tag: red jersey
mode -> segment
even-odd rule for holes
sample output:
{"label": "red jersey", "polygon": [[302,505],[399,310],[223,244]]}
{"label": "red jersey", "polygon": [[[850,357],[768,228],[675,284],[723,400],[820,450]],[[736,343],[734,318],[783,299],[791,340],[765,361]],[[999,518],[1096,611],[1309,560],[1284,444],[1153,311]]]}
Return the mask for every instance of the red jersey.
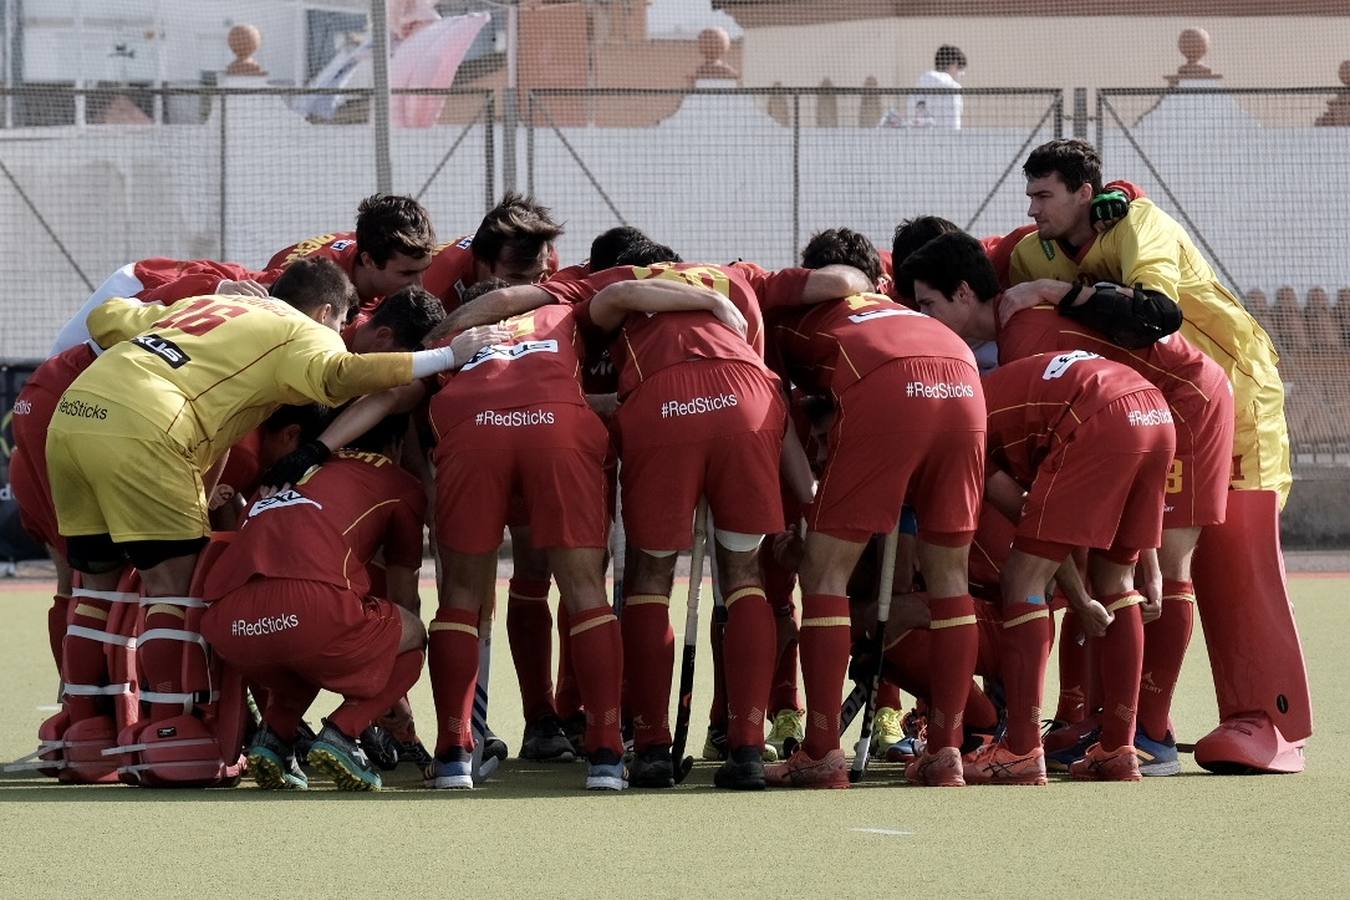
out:
{"label": "red jersey", "polygon": [[782,307],[768,311],[773,359],[783,367],[795,385],[810,393],[840,393],[880,366],[897,359],[916,357],[957,359],[976,366],[969,347],[938,321],[909,309],[883,294],[868,293],[806,306]]}
{"label": "red jersey", "polygon": [[1182,421],[1199,420],[1201,410],[1217,392],[1228,390],[1228,379],[1221,367],[1179,334],[1168,335],[1145,348],[1130,351],[1111,342],[1100,332],[1061,316],[1054,306],[1044,305],[1018,312],[997,331],[1000,365],[1035,354],[1055,351],[1084,350],[1129,367],[1160,390]]}
{"label": "red jersey", "polygon": [[359,255],[355,232],[341,232],[318,235],[301,241],[283,249],[274,254],[265,266],[266,270],[281,269],[297,259],[314,256],[333,260],[351,279]]}
{"label": "red jersey", "polygon": [[579,304],[578,315],[583,325],[589,325],[589,300],[605,286],[624,281],[662,278],[710,288],[727,297],[745,316],[748,326],[745,340],[704,310],[628,316],[609,346],[617,374],[619,396],[627,396],[640,382],[671,366],[694,359],[743,362],[763,368],[764,332],[763,321],[753,289],[740,265],[720,266],[681,263],[656,265],[649,267],[614,267],[578,281],[549,281],[538,286],[563,302]]}
{"label": "red jersey", "polygon": [[981,241],[986,253],[996,272],[1000,286],[1005,289],[1010,286],[1010,266],[1013,252],[1024,236],[1038,229],[1034,222],[1020,227],[1007,235],[997,235],[985,237]]}
{"label": "red jersey", "polygon": [[219,480],[219,485],[228,485],[236,495],[250,497],[258,488],[262,473],[261,458],[261,427],[248,433],[232,446]]}
{"label": "red jersey", "polygon": [[135,263],[134,274],[146,287],[136,294],[136,299],[170,305],[185,298],[215,294],[218,284],[224,280],[253,280],[268,286],[280,276],[282,268],[263,271],[251,270],[237,264],[205,260],[180,261],[156,258]]}
{"label": "red jersey", "polygon": [[[1043,460],[1060,444],[1067,441],[1077,426],[1116,400],[1141,391],[1154,391],[1153,386],[1131,369],[1089,352],[1077,350],[1063,354],[1041,353],[1000,366],[982,379],[988,418],[987,445],[990,461],[1029,489]],[[1157,412],[1160,417],[1170,415],[1166,409]],[[1160,424],[1153,421],[1138,424]]]}
{"label": "red jersey", "polygon": [[317,581],[365,595],[371,590],[366,565],[382,549],[386,566],[420,567],[422,556],[422,531],[426,501],[421,483],[390,459],[379,454],[340,450],[327,462],[290,490],[253,503],[238,535],[208,572],[203,597],[214,601],[258,576]]}
{"label": "red jersey", "polygon": [[552,304],[509,319],[504,324],[512,328],[514,337],[508,342],[484,347],[448,378],[430,402],[431,419],[439,440],[455,426],[471,417],[545,403],[563,403],[586,406],[580,380],[583,352],[575,307]]}

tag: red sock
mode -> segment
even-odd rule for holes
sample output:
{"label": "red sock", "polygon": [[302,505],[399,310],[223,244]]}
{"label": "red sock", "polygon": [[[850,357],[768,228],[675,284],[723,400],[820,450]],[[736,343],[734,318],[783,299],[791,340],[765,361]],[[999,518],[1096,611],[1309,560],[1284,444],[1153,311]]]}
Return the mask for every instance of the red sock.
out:
{"label": "red sock", "polygon": [[1003,611],[1001,652],[1008,713],[1006,744],[1013,753],[1027,753],[1040,744],[1040,722],[1043,685],[1052,639],[1050,615],[1045,603],[1029,603],[1024,601],[1006,604]]}
{"label": "red sock", "polygon": [[[75,634],[67,634],[63,642],[61,670],[66,684],[100,686],[107,683],[108,667],[103,643]],[[69,625],[101,632],[108,631],[112,602],[88,597],[80,597],[74,600],[69,615]],[[105,699],[97,696],[67,694],[62,701],[73,722],[94,717],[106,710],[108,704]]]}
{"label": "red sock", "polygon": [[1103,698],[1102,727],[1100,742],[1103,749],[1110,750],[1133,744],[1143,659],[1144,630],[1139,603],[1142,599],[1136,590],[1100,598],[1100,602],[1116,617],[1099,643],[1100,667]]}
{"label": "red sock", "polygon": [[469,751],[473,750],[472,713],[479,663],[478,610],[440,609],[429,627],[429,668],[438,723],[438,734],[435,752],[439,755],[457,747]]}
{"label": "red sock", "polygon": [[367,698],[349,698],[329,717],[329,721],[349,737],[359,736],[377,717],[386,711],[415,684],[420,677],[425,656],[421,649],[404,651],[396,657],[387,682],[375,696]]}
{"label": "red sock", "polygon": [[582,702],[573,662],[570,631],[571,627],[570,616],[564,604],[560,604],[556,618],[559,644],[559,654],[557,670],[555,697],[555,708],[558,715],[565,720],[580,712]]}
{"label": "red sock", "polygon": [[1160,618],[1144,626],[1144,655],[1137,721],[1149,737],[1162,741],[1168,730],[1171,702],[1192,632],[1195,603],[1194,589],[1191,582],[1164,580],[1163,585],[1162,610]]}
{"label": "red sock", "polygon": [[848,598],[844,596],[812,594],[804,596],[800,640],[800,654],[808,711],[803,748],[810,758],[819,760],[832,750],[839,748],[840,699],[850,654],[850,623]]}
{"label": "red sock", "polygon": [[296,739],[299,725],[305,713],[318,695],[320,688],[287,671],[281,670],[268,670],[262,719],[265,724],[283,740],[289,743]]}
{"label": "red sock", "polygon": [[[798,687],[798,644],[795,608],[791,600],[791,590],[790,585],[785,599],[780,595],[776,600],[770,593],[769,601],[774,614],[777,643],[779,650],[767,709],[773,714],[783,710],[802,710]],[[788,638],[782,638],[786,631]]]}
{"label": "red sock", "polygon": [[553,621],[548,602],[550,581],[511,577],[509,584],[506,624],[508,639],[521,691],[522,709],[526,723],[530,724],[547,715],[554,715],[552,671],[552,637]]}
{"label": "red sock", "polygon": [[1072,609],[1066,610],[1061,623],[1058,650],[1058,660],[1060,687],[1055,719],[1070,724],[1077,723],[1090,713],[1087,707],[1087,685],[1089,681],[1090,659],[1089,642],[1078,617]]}
{"label": "red sock", "polygon": [[970,686],[963,717],[965,727],[972,730],[987,733],[993,731],[998,726],[998,712],[995,706],[981,688],[972,681]]}
{"label": "red sock", "polygon": [[62,660],[62,644],[65,635],[69,610],[70,598],[62,595],[54,595],[52,604],[48,612],[48,629],[49,643],[53,658],[59,674],[61,670]]}
{"label": "red sock", "polygon": [[727,674],[725,662],[727,622],[718,622],[717,612],[714,607],[714,615],[708,617],[709,625],[710,656],[713,669],[713,690],[709,710],[709,725],[725,730],[727,726],[728,708],[727,689]]}
{"label": "red sock", "polygon": [[885,708],[898,709],[903,709],[903,701],[901,696],[900,687],[888,679],[883,677],[878,686],[877,699],[877,709]]}
{"label": "red sock", "polygon": [[672,740],[669,723],[669,706],[675,654],[673,630],[670,621],[668,595],[630,595],[625,600],[621,626],[626,674],[627,702],[633,723],[635,748],[640,750],[659,745],[669,745]]}
{"label": "red sock", "polygon": [[770,692],[776,653],[776,634],[774,617],[762,588],[754,585],[731,590],[726,597],[728,619],[725,632],[726,688],[727,696],[728,748],[749,747],[763,748],[764,740],[765,702]]}
{"label": "red sock", "polygon": [[960,747],[963,739],[963,718],[978,653],[978,638],[973,598],[967,593],[956,597],[930,598],[931,682],[930,707],[927,719],[927,741],[930,748]]}
{"label": "red sock", "polygon": [[623,748],[620,730],[620,691],[623,663],[623,642],[620,626],[610,607],[606,605],[578,613],[571,617],[570,639],[574,642],[576,677],[586,711],[585,745],[589,753],[604,748],[622,757]]}

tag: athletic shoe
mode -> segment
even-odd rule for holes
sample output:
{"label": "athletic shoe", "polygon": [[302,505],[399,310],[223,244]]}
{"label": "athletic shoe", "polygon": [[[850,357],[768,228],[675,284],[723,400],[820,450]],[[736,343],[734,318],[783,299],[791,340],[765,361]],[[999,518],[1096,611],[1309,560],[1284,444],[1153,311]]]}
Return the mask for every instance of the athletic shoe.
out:
{"label": "athletic shoe", "polygon": [[579,711],[562,721],[562,729],[570,744],[575,755],[579,758],[585,756],[585,747],[586,719],[584,711]]}
{"label": "athletic shoe", "polygon": [[1054,729],[1046,733],[1043,742],[1047,768],[1053,771],[1068,771],[1070,764],[1083,757],[1089,746],[1097,742],[1100,736],[1100,715],[1093,714],[1078,722]]}
{"label": "athletic shoe", "polygon": [[400,762],[409,762],[421,770],[430,764],[433,758],[421,741],[414,738],[410,741],[399,741],[398,746],[398,758]]}
{"label": "athletic shoe", "polygon": [[509,749],[507,743],[492,732],[490,728],[486,728],[483,740],[482,753],[482,759],[496,758],[500,764],[506,760],[509,754]]}
{"label": "athletic shoe", "polygon": [[901,720],[901,728],[904,736],[899,740],[886,747],[885,754],[886,761],[907,763],[919,757],[923,752],[926,745],[926,716],[917,703],[914,709],[905,713]]}
{"label": "athletic shoe", "polygon": [[1102,748],[1099,742],[1091,745],[1082,759],[1070,764],[1070,774],[1076,780],[1109,781],[1141,781],[1141,774],[1133,745],[1125,745],[1109,751]]}
{"label": "athletic shoe", "polygon": [[391,771],[396,768],[399,762],[398,744],[388,730],[377,726],[371,726],[364,730],[359,737],[359,741],[368,758],[383,771]]}
{"label": "athletic shoe", "polygon": [[1027,753],[1020,754],[1014,753],[1001,743],[991,743],[963,757],[963,779],[968,784],[1047,785],[1045,754],[1039,745]]}
{"label": "athletic shoe", "polygon": [[520,752],[520,759],[545,762],[571,762],[576,758],[571,743],[563,732],[560,720],[551,713],[541,717],[534,722],[526,725]]}
{"label": "athletic shoe", "polygon": [[753,745],[731,749],[727,759],[714,774],[714,785],[719,788],[734,790],[763,790],[766,785],[764,760],[762,749]]}
{"label": "athletic shoe", "polygon": [[267,790],[307,790],[308,778],[298,764],[292,747],[283,740],[264,724],[257,731],[246,755],[249,771],[260,788]]}
{"label": "athletic shoe", "polygon": [[939,787],[959,787],[965,785],[962,756],[960,750],[954,747],[944,747],[930,753],[925,750],[906,767],[905,778],[911,784]]}
{"label": "athletic shoe", "polygon": [[461,789],[468,790],[473,788],[472,767],[472,754],[463,748],[453,747],[448,752],[434,756],[423,771],[423,786],[432,789]]}
{"label": "athletic shoe", "polygon": [[309,724],[302,720],[297,727],[296,739],[293,743],[294,752],[298,762],[303,765],[308,763],[308,752],[317,735]]}
{"label": "athletic shoe", "polygon": [[709,761],[719,761],[727,759],[728,750],[727,741],[727,735],[724,727],[710,723],[708,728],[704,746],[701,754],[703,759]]}
{"label": "athletic shoe", "polygon": [[309,756],[310,765],[334,781],[340,791],[369,791],[381,789],[382,783],[380,775],[357,742],[325,719],[324,725],[310,749]]}
{"label": "athletic shoe", "polygon": [[627,782],[624,777],[624,768],[621,756],[613,751],[605,749],[599,749],[588,758],[589,767],[585,784],[587,791],[620,791],[627,787]]}
{"label": "athletic shoe", "polygon": [[887,707],[877,709],[874,716],[871,746],[871,751],[874,758],[888,756],[890,748],[905,738],[906,734],[903,725],[903,718],[901,710]]}
{"label": "athletic shoe", "polygon": [[1137,727],[1134,744],[1139,771],[1142,776],[1169,776],[1179,774],[1181,768],[1176,743],[1171,732],[1167,732],[1162,741],[1156,741],[1149,737],[1142,727]]}
{"label": "athletic shoe", "polygon": [[824,757],[818,760],[811,758],[803,748],[799,748],[786,760],[765,767],[764,774],[766,785],[777,787],[803,787],[837,789],[849,788],[849,765],[842,750],[837,748],[829,751]]}
{"label": "athletic shoe", "polygon": [[764,760],[770,762],[786,758],[789,754],[784,745],[790,740],[798,744],[804,739],[805,710],[783,709],[774,714],[771,730],[766,738]]}
{"label": "athletic shoe", "polygon": [[628,781],[631,787],[656,788],[670,788],[674,786],[674,771],[671,753],[671,746],[667,744],[660,744],[636,751],[629,767]]}

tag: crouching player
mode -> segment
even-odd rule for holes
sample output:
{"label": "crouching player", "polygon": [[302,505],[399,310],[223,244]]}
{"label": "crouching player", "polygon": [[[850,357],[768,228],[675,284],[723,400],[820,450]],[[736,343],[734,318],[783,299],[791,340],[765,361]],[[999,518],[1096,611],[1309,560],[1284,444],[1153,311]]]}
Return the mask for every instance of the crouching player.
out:
{"label": "crouching player", "polygon": [[[985,378],[990,473],[985,494],[994,506],[1019,524],[1013,547],[1001,572],[1003,645],[1000,650],[1008,712],[1006,737],[965,757],[966,781],[1001,784],[1046,784],[1045,760],[1039,734],[1041,693],[1052,637],[1046,586],[1056,574],[1089,633],[1105,636],[1100,646],[1104,707],[1100,739],[1069,769],[1076,779],[1139,780],[1133,741],[1143,653],[1142,597],[1134,588],[1134,569],[1140,550],[1160,545],[1165,486],[1176,442],[1171,413],[1161,393],[1131,369],[1082,350],[1059,354],[1038,354],[1004,365]],[[1092,597],[1086,596],[1069,553],[1079,546],[1088,547]]]}
{"label": "crouching player", "polygon": [[[327,717],[308,754],[309,764],[333,779],[340,790],[378,790],[382,779],[357,742],[357,736],[410,689],[421,674],[426,633],[415,613],[425,500],[420,482],[397,464],[408,417],[391,417],[289,489],[254,502],[237,538],[210,567],[202,598],[211,604],[203,618],[202,634],[221,657],[267,691],[263,722],[247,754],[253,778],[265,789],[305,789],[308,781],[295,760],[293,745],[302,716],[321,688],[342,695],[343,703]],[[389,600],[372,597],[366,566],[382,552]]]}

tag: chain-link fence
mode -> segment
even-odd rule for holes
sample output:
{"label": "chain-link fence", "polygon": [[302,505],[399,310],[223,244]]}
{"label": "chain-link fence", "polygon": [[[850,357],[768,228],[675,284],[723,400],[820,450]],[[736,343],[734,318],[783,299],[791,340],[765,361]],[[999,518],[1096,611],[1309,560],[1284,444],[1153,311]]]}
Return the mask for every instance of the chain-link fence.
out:
{"label": "chain-link fence", "polygon": [[[279,249],[315,234],[352,229],[358,200],[376,189],[369,89],[328,90],[273,88],[143,89],[109,99],[107,90],[43,87],[0,90],[0,97],[17,112],[15,128],[0,130],[0,239],[15,251],[0,258],[0,345],[7,360],[43,358],[57,329],[107,275],[128,262],[152,256],[227,259],[260,268]],[[455,236],[472,230],[497,195],[493,91],[395,90],[394,98],[433,98],[445,104],[432,128],[400,129],[393,153],[394,191],[416,195]],[[111,123],[104,113],[114,104],[136,110]],[[332,106],[322,118],[311,110]]]}

